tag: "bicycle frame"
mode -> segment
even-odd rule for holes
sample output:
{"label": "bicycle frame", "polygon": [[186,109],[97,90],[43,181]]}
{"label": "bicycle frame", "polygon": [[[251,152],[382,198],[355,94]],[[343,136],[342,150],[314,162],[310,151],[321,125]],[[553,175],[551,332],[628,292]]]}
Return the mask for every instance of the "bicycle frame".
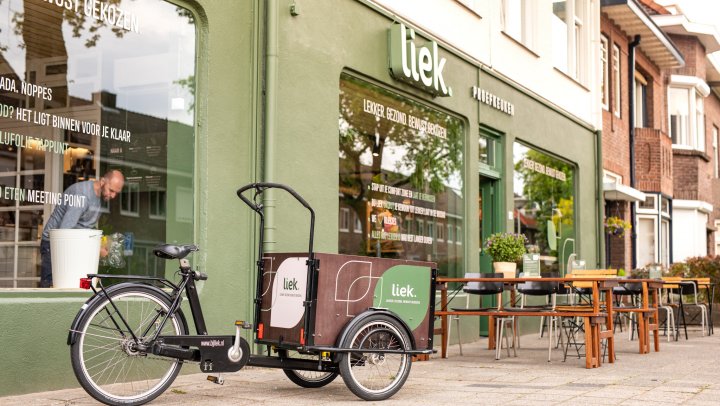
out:
{"label": "bicycle frame", "polygon": [[[123,316],[102,284],[102,278],[109,278],[134,280],[157,281],[172,289],[171,297],[172,301],[169,309],[161,321],[159,326],[149,342],[154,342],[158,337],[160,332],[164,327],[168,319],[177,312],[182,302],[182,293],[184,289],[187,296],[193,318],[193,321],[198,335],[207,335],[207,331],[195,283],[194,275],[194,271],[190,270],[185,273],[181,272],[183,278],[178,286],[164,278],[127,275],[95,274],[89,274],[88,278],[97,278],[100,282],[100,290],[91,285],[91,287],[95,295],[103,294],[108,300],[125,327],[130,333],[137,344],[141,344]],[[143,336],[148,332],[160,316],[159,312],[143,332]],[[109,315],[114,324],[120,329],[118,324],[113,315]],[[185,266],[181,266],[181,271],[184,267]]]}

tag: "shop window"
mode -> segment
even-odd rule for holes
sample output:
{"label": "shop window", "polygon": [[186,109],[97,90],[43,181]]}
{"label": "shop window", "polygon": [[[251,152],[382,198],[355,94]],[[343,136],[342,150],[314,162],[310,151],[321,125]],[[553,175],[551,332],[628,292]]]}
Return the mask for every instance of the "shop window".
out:
{"label": "shop window", "polygon": [[513,147],[514,171],[513,185],[515,198],[514,223],[514,231],[524,234],[533,248],[537,249],[545,263],[555,270],[563,273],[565,264],[569,255],[576,252],[574,202],[575,193],[574,178],[575,167],[571,164],[516,142]]}
{"label": "shop window", "polygon": [[462,273],[463,254],[454,252],[449,256],[447,245],[438,243],[435,233],[442,220],[451,216],[462,225],[463,213],[458,211],[463,207],[463,124],[460,119],[390,90],[343,73],[340,79],[339,157],[339,191],[340,207],[352,209],[370,228],[363,236],[362,244],[343,233],[339,233],[339,253],[394,258],[432,260],[437,263],[442,275],[457,275]]}
{"label": "shop window", "polygon": [[586,18],[589,14],[589,3],[585,0],[557,0],[552,3],[553,12],[551,30],[552,28],[553,59],[555,67],[582,83],[585,83],[587,78],[585,54],[589,40]]}
{"label": "shop window", "polygon": [[601,63],[601,72],[602,76],[601,83],[601,98],[603,109],[608,110],[609,108],[609,61],[608,57],[609,53],[608,44],[609,44],[607,36],[601,35],[600,43],[601,45],[600,55]]}
{"label": "shop window", "polygon": [[510,36],[519,42],[532,49],[534,46],[534,18],[536,14],[534,7],[537,2],[533,0],[503,0],[502,9],[503,32]]}
{"label": "shop window", "polygon": [[[148,247],[168,241],[193,241],[193,190],[194,166],[195,23],[191,13],[175,4],[160,0],[115,1],[122,14],[120,25],[113,25],[98,15],[87,15],[83,9],[66,9],[61,1],[2,1],[2,15],[8,17],[0,19],[0,74],[3,85],[0,91],[0,111],[14,111],[0,116],[0,128],[6,130],[0,152],[0,287],[37,287],[40,279],[40,246],[44,226],[55,208],[62,205],[85,205],[81,199],[70,200],[64,192],[66,188],[79,182],[96,182],[109,170],[119,170],[126,179],[123,191],[108,201],[101,199],[98,227],[106,234],[131,234]],[[124,251],[126,264],[145,264],[146,249]],[[132,272],[154,274],[156,270],[140,266]]]}

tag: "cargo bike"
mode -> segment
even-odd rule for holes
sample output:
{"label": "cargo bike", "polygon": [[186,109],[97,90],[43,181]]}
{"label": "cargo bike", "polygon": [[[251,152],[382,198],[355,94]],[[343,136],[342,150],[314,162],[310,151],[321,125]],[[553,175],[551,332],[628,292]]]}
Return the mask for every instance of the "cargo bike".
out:
{"label": "cargo bike", "polygon": [[[290,380],[301,387],[316,388],[326,385],[340,375],[351,392],[365,400],[382,400],[391,397],[404,385],[411,368],[412,357],[433,352],[433,322],[436,272],[434,263],[346,255],[315,253],[313,249],[315,213],[308,203],[290,187],[275,183],[253,183],[238,189],[237,196],[259,216],[259,240],[257,252],[257,279],[253,322],[235,321],[235,335],[208,335],[195,282],[207,280],[209,275],[192,269],[187,256],[199,249],[194,245],[161,244],[152,251],[160,258],[179,261],[179,283],[158,277],[91,274],[81,280],[81,286],[94,292],[76,315],[68,334],[73,371],[82,387],[94,398],[107,405],[139,405],[153,400],[169,387],[185,363],[195,363],[214,383],[223,383],[222,373],[238,371],[246,365],[282,369]],[[265,209],[259,201],[264,192],[273,188],[285,190],[310,212],[309,250],[302,253],[263,253]],[[244,328],[252,330],[254,343],[265,349],[255,355],[241,333]],[[181,304],[186,299],[197,334],[192,335]],[[106,287],[110,278],[126,280]],[[245,195],[249,190],[255,192],[251,199]]]}

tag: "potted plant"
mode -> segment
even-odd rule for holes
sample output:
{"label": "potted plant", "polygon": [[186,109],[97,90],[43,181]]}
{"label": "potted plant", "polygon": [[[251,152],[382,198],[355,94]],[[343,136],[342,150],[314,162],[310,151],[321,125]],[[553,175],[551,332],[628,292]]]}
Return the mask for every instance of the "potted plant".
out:
{"label": "potted plant", "polygon": [[514,277],[517,266],[517,261],[522,260],[522,255],[526,253],[525,245],[528,243],[527,239],[523,234],[507,233],[496,233],[487,238],[484,245],[486,253],[492,257],[494,272],[498,273],[502,273],[507,277]]}
{"label": "potted plant", "polygon": [[612,216],[605,219],[605,229],[608,234],[613,235],[619,237],[623,237],[626,231],[632,228],[631,224],[621,218],[614,216]]}

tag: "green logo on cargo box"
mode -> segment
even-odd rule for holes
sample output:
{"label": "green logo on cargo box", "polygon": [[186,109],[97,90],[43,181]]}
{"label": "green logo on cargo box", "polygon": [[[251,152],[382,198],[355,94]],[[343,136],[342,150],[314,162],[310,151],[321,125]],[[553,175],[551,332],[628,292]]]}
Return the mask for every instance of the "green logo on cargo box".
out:
{"label": "green logo on cargo box", "polygon": [[375,288],[373,305],[377,307],[386,308],[396,313],[407,323],[411,330],[417,328],[424,319],[429,308],[430,274],[430,267],[403,265],[397,265],[386,270]]}

